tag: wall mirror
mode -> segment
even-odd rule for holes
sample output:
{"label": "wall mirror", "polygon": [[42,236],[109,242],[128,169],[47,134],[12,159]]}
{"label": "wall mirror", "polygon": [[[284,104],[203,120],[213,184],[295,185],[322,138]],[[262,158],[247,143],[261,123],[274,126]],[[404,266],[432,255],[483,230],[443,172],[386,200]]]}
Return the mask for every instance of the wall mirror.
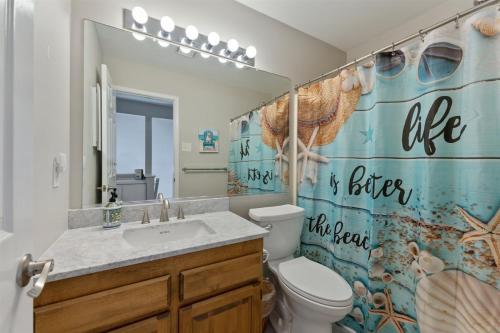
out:
{"label": "wall mirror", "polygon": [[138,38],[129,31],[89,21],[84,21],[83,164],[81,188],[82,198],[82,208],[107,203],[110,190],[116,189],[119,199],[125,202],[155,200],[160,192],[167,197],[187,197],[239,195],[287,191],[288,178],[287,165],[288,135],[288,95],[291,85],[289,78],[248,67],[239,69],[234,63],[223,63],[216,57],[205,58],[193,51],[187,53],[178,46],[149,38]]}

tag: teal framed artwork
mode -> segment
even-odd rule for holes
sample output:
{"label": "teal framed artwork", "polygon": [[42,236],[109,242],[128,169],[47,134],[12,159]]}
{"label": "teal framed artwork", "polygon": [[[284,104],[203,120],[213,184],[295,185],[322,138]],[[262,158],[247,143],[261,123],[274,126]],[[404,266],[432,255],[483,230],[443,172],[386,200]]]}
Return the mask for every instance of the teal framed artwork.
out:
{"label": "teal framed artwork", "polygon": [[199,144],[200,148],[200,153],[218,153],[219,151],[219,135],[217,130],[215,129],[200,129],[198,135]]}

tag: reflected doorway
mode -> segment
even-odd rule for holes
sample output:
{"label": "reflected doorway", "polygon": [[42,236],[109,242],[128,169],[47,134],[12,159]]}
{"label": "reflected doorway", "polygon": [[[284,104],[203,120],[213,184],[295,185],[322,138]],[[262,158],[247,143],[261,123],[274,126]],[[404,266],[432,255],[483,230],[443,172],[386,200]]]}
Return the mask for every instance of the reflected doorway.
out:
{"label": "reflected doorway", "polygon": [[154,95],[129,89],[115,87],[114,92],[116,100],[116,186],[119,199],[127,202],[157,199],[158,193],[162,193],[167,197],[173,197],[175,193],[175,159],[176,153],[175,136],[176,99],[165,96]]}

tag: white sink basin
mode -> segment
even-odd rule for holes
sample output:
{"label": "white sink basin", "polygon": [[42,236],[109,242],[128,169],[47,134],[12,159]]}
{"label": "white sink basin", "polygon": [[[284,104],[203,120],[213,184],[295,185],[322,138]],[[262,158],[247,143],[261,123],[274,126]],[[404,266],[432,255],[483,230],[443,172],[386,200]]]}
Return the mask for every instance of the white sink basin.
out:
{"label": "white sink basin", "polygon": [[188,239],[196,239],[213,234],[216,232],[201,220],[186,220],[184,221],[175,223],[169,222],[165,222],[164,224],[148,226],[139,228],[128,229],[123,232],[123,237],[130,245],[137,247],[144,247],[176,241]]}

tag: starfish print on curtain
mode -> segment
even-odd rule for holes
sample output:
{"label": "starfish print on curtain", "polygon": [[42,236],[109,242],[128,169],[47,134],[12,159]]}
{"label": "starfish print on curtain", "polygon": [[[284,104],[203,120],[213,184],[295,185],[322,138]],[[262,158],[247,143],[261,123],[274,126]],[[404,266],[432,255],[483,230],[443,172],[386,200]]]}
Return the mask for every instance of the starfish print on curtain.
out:
{"label": "starfish print on curtain", "polygon": [[488,223],[485,223],[474,217],[462,208],[458,206],[458,211],[466,221],[474,230],[465,233],[460,240],[461,243],[465,243],[477,241],[483,241],[488,245],[493,256],[497,268],[500,268],[500,209],[498,209],[496,213]]}
{"label": "starfish print on curtain", "polygon": [[406,315],[395,312],[393,306],[392,301],[389,290],[386,288],[384,292],[386,299],[384,309],[370,309],[369,313],[381,316],[382,318],[375,328],[376,332],[383,328],[386,324],[392,324],[398,333],[403,333],[405,332],[403,328],[400,323],[416,324],[416,320]]}
{"label": "starfish print on curtain", "polygon": [[[275,156],[275,174],[280,177],[280,179],[284,182],[286,181],[285,177],[285,173],[288,167],[288,161],[289,163],[288,157],[285,152],[287,147],[289,143],[289,137],[287,137],[283,142],[282,147],[279,143],[278,139],[275,139],[277,153]],[[287,165],[283,166],[283,164],[284,163]]]}
{"label": "starfish print on curtain", "polygon": [[319,130],[319,126],[314,129],[307,146],[298,138],[298,147],[300,152],[297,156],[297,162],[302,161],[298,167],[298,171],[297,173],[300,177],[299,181],[303,182],[306,175],[307,167],[310,167],[308,178],[310,179],[312,184],[315,184],[317,180],[317,171],[318,163],[322,163],[329,164],[329,159],[311,151],[311,149],[315,140]]}

